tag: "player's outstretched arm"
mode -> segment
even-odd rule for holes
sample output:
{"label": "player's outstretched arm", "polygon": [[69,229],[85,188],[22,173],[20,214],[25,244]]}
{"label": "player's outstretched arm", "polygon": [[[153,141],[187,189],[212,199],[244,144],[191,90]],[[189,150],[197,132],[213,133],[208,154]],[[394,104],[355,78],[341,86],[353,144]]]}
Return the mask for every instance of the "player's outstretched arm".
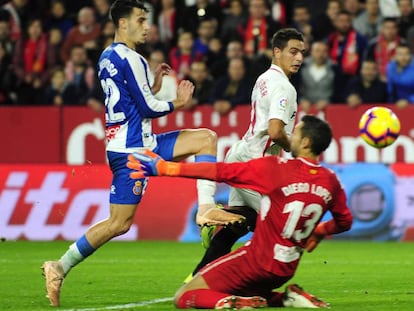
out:
{"label": "player's outstretched arm", "polygon": [[196,179],[203,178],[201,179],[217,180],[217,164],[208,162],[202,163],[178,163],[166,161],[155,153],[149,150],[146,150],[142,152],[136,152],[128,155],[127,167],[133,169],[134,171],[130,173],[130,177],[134,179],[139,179],[151,176],[159,176],[184,177]]}
{"label": "player's outstretched arm", "polygon": [[135,179],[139,179],[144,178],[150,176],[178,176],[180,171],[180,163],[168,162],[163,159],[155,153],[149,150],[145,150],[144,152],[137,152],[128,155],[128,159],[127,166],[135,171],[130,174],[131,178]]}

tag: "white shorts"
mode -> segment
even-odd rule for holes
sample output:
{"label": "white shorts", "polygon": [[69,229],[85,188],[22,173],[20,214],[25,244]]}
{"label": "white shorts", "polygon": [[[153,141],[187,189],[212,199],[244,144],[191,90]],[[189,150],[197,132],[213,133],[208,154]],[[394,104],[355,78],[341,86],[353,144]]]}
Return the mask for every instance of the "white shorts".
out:
{"label": "white shorts", "polygon": [[[230,187],[229,197],[228,204],[230,206],[247,206],[253,209],[257,212],[259,211],[260,203],[262,197],[260,193],[252,190],[239,188]],[[241,144],[243,144],[243,141],[239,141],[233,145],[228,152],[225,158],[225,162],[245,162],[249,160],[244,154],[241,149]]]}

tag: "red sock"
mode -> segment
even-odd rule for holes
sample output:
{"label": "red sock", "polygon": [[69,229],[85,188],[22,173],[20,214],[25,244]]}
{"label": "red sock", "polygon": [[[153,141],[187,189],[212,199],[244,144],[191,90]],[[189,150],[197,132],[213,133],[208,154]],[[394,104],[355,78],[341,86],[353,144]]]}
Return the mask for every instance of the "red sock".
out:
{"label": "red sock", "polygon": [[208,289],[198,289],[194,290],[191,290],[184,293],[179,299],[177,303],[177,308],[181,309],[185,309],[194,308],[214,309],[216,304],[220,299],[230,296],[230,294],[223,293]]}
{"label": "red sock", "polygon": [[270,297],[268,299],[267,297],[268,306],[271,307],[283,307],[283,299],[284,293],[280,292],[272,292]]}

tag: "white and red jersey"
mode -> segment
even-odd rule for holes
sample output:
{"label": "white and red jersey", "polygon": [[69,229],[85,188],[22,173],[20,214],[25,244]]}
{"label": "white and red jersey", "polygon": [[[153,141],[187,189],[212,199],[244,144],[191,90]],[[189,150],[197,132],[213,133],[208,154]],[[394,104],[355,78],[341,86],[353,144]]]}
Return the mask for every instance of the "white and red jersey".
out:
{"label": "white and red jersey", "polygon": [[309,159],[301,158],[286,160],[279,157],[263,157],[242,163],[224,163],[196,165],[190,163],[182,165],[180,176],[205,178],[227,183],[231,186],[255,190],[263,195],[255,229],[252,239],[244,248],[251,263],[279,276],[292,276],[295,271],[307,240],[324,214],[329,210],[333,217],[326,227],[329,234],[339,233],[350,229],[352,222],[352,215],[347,206],[345,193],[334,172]]}
{"label": "white and red jersey", "polygon": [[252,92],[251,102],[252,104],[250,125],[247,131],[243,137],[239,147],[246,160],[249,159],[261,157],[267,154],[278,155],[280,151],[280,146],[275,145],[268,135],[268,128],[269,120],[274,119],[279,119],[285,123],[285,131],[289,137],[293,130],[297,111],[297,92],[282,69],[273,63],[268,70],[258,77]]}

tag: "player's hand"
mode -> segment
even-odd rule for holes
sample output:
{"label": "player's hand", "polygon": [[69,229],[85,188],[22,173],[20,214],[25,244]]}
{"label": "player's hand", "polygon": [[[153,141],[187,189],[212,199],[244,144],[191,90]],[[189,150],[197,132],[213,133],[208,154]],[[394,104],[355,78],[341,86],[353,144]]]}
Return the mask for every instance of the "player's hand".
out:
{"label": "player's hand", "polygon": [[128,159],[127,166],[135,171],[130,173],[130,177],[134,179],[141,179],[150,176],[161,176],[163,173],[163,168],[166,162],[160,156],[150,150],[146,150],[142,152],[135,152],[128,155]]}
{"label": "player's hand", "polygon": [[178,103],[176,108],[181,108],[185,106],[191,105],[192,101],[193,91],[194,93],[194,87],[193,83],[187,80],[182,80],[178,86],[177,91],[177,100],[174,102]]}
{"label": "player's hand", "polygon": [[306,243],[305,248],[309,253],[313,251],[318,245],[326,236],[327,234],[324,223],[319,223],[311,235],[308,239]]}

